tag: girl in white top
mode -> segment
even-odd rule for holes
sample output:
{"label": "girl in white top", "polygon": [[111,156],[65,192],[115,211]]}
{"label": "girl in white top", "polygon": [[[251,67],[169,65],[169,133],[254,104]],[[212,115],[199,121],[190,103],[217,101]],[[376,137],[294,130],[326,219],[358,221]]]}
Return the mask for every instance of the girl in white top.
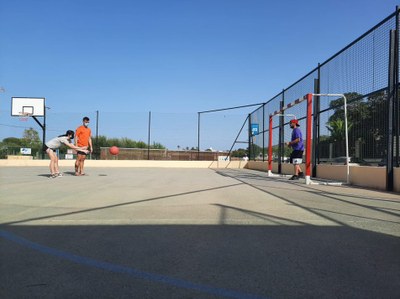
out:
{"label": "girl in white top", "polygon": [[56,149],[60,148],[63,144],[73,149],[88,153],[88,150],[74,145],[69,141],[74,138],[74,133],[72,130],[68,130],[65,135],[61,135],[45,143],[44,150],[48,155],[51,161],[50,162],[50,170],[51,174],[50,178],[55,178],[63,175],[59,172],[58,159],[56,152],[55,154]]}

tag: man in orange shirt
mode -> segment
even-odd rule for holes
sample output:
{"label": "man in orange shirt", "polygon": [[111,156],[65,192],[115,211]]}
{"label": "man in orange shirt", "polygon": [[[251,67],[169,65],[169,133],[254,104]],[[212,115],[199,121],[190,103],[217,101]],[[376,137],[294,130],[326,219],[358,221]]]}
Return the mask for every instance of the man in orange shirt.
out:
{"label": "man in orange shirt", "polygon": [[[83,123],[82,126],[78,127],[76,131],[75,138],[75,145],[89,150],[90,153],[94,152],[93,151],[92,141],[91,136],[91,130],[88,126],[90,121],[88,117],[85,116],[83,119]],[[77,151],[77,158],[75,164],[75,175],[78,176],[85,175],[84,170],[84,164],[86,157],[86,153],[81,151]]]}

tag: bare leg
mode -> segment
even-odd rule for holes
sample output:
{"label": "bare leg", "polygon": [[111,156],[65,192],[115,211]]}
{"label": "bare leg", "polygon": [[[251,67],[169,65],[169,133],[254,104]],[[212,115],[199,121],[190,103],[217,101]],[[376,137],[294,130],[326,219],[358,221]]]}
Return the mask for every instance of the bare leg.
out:
{"label": "bare leg", "polygon": [[295,167],[295,175],[299,175],[300,172],[302,172],[300,165],[294,165]]}
{"label": "bare leg", "polygon": [[86,155],[81,155],[81,159],[80,170],[80,174],[83,175],[85,174],[84,170],[84,166]]}
{"label": "bare leg", "polygon": [[58,158],[56,154],[53,150],[49,149],[46,150],[46,151],[50,159],[50,166],[49,166],[51,174],[54,175],[54,174],[59,172],[58,162]]}
{"label": "bare leg", "polygon": [[54,169],[55,173],[59,173],[59,171],[58,158],[56,154],[55,155],[55,162]]}
{"label": "bare leg", "polygon": [[80,166],[79,159],[79,154],[77,154],[77,157],[75,163],[75,175],[79,175],[79,164]]}
{"label": "bare leg", "polygon": [[77,158],[75,165],[75,174],[79,176],[80,175],[84,174],[83,169],[84,165],[85,155],[79,154],[78,153]]}

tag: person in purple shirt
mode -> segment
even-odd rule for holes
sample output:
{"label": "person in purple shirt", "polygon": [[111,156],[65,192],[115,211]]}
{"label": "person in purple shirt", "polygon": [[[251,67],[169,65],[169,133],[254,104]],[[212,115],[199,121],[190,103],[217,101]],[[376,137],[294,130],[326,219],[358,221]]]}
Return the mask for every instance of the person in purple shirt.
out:
{"label": "person in purple shirt", "polygon": [[293,149],[293,150],[290,156],[290,161],[294,166],[294,175],[288,180],[297,180],[300,178],[304,178],[304,174],[301,169],[300,164],[302,163],[302,159],[304,150],[304,146],[303,142],[302,133],[299,127],[300,127],[299,123],[297,119],[292,119],[289,123],[290,127],[294,130],[292,132],[291,141],[286,143],[288,144],[287,145]]}

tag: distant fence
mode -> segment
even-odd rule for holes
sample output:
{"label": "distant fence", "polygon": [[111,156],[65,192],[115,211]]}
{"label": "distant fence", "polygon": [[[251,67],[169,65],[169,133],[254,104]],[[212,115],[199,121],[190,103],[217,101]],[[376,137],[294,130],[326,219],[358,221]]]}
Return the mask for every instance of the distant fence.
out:
{"label": "distant fence", "polygon": [[[205,151],[189,150],[179,150],[157,149],[131,148],[119,148],[119,152],[118,155],[112,155],[109,151],[110,147],[100,147],[100,160],[160,160],[183,161],[221,161],[227,159],[228,155],[228,152]],[[41,159],[41,150],[38,148],[32,148],[31,154],[21,154],[21,147],[10,147],[0,152],[2,159],[6,159],[10,156],[17,157],[17,156],[24,157],[22,156],[29,157],[33,159]],[[56,150],[60,160],[67,159],[76,159],[76,154],[74,150],[72,154],[68,154],[66,148],[62,148],[61,150]],[[97,155],[89,155],[87,159],[98,159]],[[240,160],[241,158],[230,157],[230,160]],[[45,158],[48,158],[46,154]]]}
{"label": "distant fence", "polygon": [[199,152],[196,150],[189,151],[184,150],[176,151],[164,149],[154,149],[126,148],[119,148],[119,152],[118,155],[111,155],[109,151],[109,147],[100,147],[100,160],[115,160],[113,159],[121,160],[163,160],[186,161],[213,161],[222,160],[226,158],[229,152],[217,152],[205,151]]}
{"label": "distant fence", "polygon": [[[250,127],[254,125],[259,126],[259,133],[253,135],[249,132],[249,156],[251,160],[267,160],[268,146],[268,127],[269,115],[295,100],[304,96],[308,93],[325,94],[345,94],[348,101],[348,114],[349,148],[351,161],[360,165],[399,167],[399,134],[400,123],[398,90],[399,82],[399,9],[363,35],[323,63],[318,66],[289,87],[285,89],[249,115]],[[339,160],[345,155],[344,114],[343,100],[339,98],[318,97],[314,99],[312,123],[312,160],[315,174],[315,164]],[[300,104],[286,110],[284,116],[273,118],[273,130],[279,133],[273,135],[274,158],[280,164],[285,162],[287,157],[284,141],[290,140],[291,130],[288,125],[291,118],[298,118],[302,129],[306,127],[306,105]]]}

